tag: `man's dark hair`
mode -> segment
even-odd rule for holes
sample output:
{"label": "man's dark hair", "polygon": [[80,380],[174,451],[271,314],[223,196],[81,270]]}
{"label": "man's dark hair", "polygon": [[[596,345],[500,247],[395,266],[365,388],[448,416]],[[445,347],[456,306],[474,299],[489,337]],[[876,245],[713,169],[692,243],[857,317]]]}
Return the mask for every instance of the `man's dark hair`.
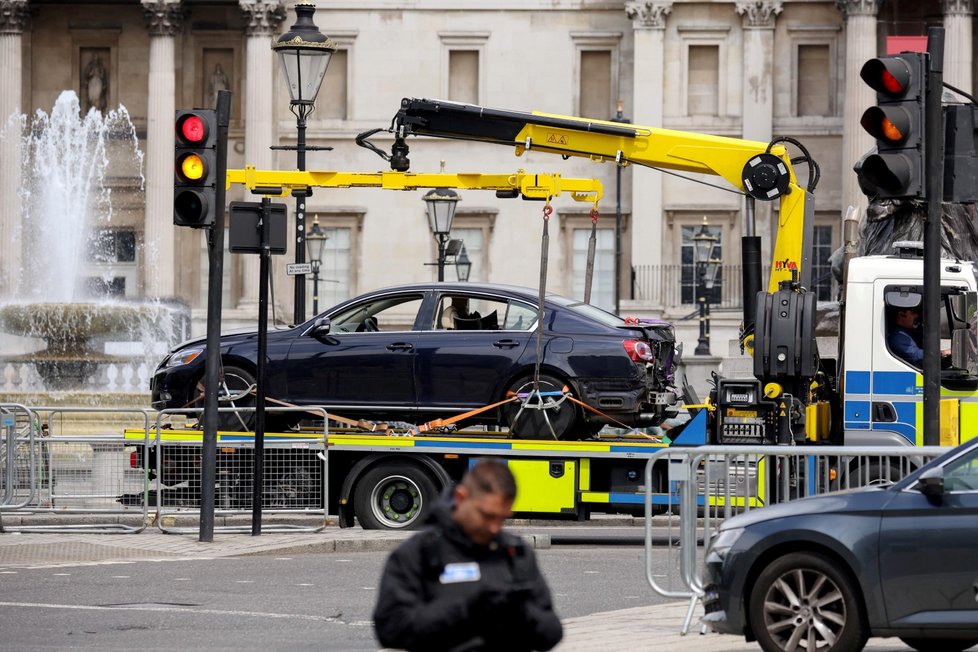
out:
{"label": "man's dark hair", "polygon": [[490,493],[499,495],[508,500],[515,500],[517,492],[515,479],[507,464],[494,459],[483,459],[475,463],[463,478],[462,483],[469,491],[473,495]]}

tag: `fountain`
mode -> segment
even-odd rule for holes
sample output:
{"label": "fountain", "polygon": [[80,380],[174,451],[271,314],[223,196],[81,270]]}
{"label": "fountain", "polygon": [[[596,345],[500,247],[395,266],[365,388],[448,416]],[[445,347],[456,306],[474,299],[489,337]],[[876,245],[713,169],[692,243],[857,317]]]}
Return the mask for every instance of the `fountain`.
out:
{"label": "fountain", "polygon": [[[36,377],[22,372],[14,384],[21,390],[41,389],[51,392],[97,392],[100,397],[107,389],[97,373],[109,364],[136,363],[139,377],[126,379],[137,390],[146,392],[152,367],[160,354],[159,348],[173,342],[172,309],[158,302],[121,301],[96,296],[87,288],[82,273],[100,229],[113,226],[112,189],[107,181],[123,177],[136,178],[142,191],[142,159],[135,130],[124,107],[103,113],[93,109],[82,117],[76,93],[67,90],[58,97],[50,115],[38,109],[29,124],[25,116],[19,116],[22,136],[23,183],[21,188],[23,260],[18,288],[3,288],[8,296],[0,297],[0,331],[30,340],[35,350],[0,358],[0,388],[10,384],[11,368],[32,367]],[[105,343],[116,340],[130,343],[130,355],[111,355],[105,352]],[[109,278],[114,275],[111,264],[100,269]],[[44,340],[46,347],[37,351],[37,339]]]}

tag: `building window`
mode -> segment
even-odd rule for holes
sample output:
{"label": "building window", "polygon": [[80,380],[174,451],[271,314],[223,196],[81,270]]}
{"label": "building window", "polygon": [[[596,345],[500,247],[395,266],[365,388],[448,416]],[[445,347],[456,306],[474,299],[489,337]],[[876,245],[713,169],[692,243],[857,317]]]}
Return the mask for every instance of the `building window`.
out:
{"label": "building window", "polygon": [[[319,273],[319,309],[322,311],[358,294],[358,267],[360,263],[360,238],[364,213],[358,211],[353,213],[348,210],[339,209],[335,211],[320,211],[313,215],[307,216],[307,225],[317,221],[327,237],[324,247]],[[312,275],[307,275],[308,286],[307,295],[311,309],[312,287]]]}
{"label": "building window", "polygon": [[123,229],[100,229],[93,232],[88,244],[88,261],[86,274],[82,284],[85,295],[93,298],[106,297],[121,297],[138,293],[137,241],[135,230],[128,228]]}
{"label": "building window", "polygon": [[[495,209],[475,209],[471,208],[465,209],[460,208],[455,217],[450,238],[461,239],[464,243],[471,265],[469,280],[473,282],[487,282],[491,276],[491,269],[489,259],[489,251],[491,244],[491,237],[497,213]],[[453,258],[448,263],[445,274],[446,280],[455,280],[457,276]],[[432,261],[436,260],[437,252],[433,238],[432,241]],[[437,270],[433,265],[432,270],[432,278],[436,278]]]}
{"label": "building window", "polygon": [[832,240],[832,227],[815,225],[813,234],[812,269],[812,276],[813,290],[818,301],[832,301],[833,278],[829,259],[833,251]]}
{"label": "building window", "polygon": [[479,52],[474,50],[451,50],[449,54],[448,81],[448,99],[453,101],[470,104],[479,104]]}
{"label": "building window", "polygon": [[606,120],[613,116],[617,100],[620,96],[619,79],[619,52],[622,32],[583,32],[570,34],[576,50],[575,64],[576,90],[575,104],[577,115],[590,118]]}
{"label": "building window", "polygon": [[830,71],[829,46],[824,44],[813,44],[811,45],[799,45],[797,53],[797,73],[796,77],[797,89],[797,116],[828,116],[834,114],[830,94]]}
{"label": "building window", "polygon": [[719,116],[719,72],[720,54],[718,45],[689,45],[688,53],[687,116]]}
{"label": "building window", "polygon": [[[681,225],[681,303],[686,304],[697,304],[700,292],[699,283],[699,272],[695,260],[695,242],[694,238],[700,231],[703,225]],[[723,266],[721,265],[715,278],[715,282],[709,297],[709,303],[714,304],[722,304],[723,292]],[[712,236],[718,239],[713,254],[716,259],[723,260],[723,228],[718,225],[710,225],[706,228]]]}
{"label": "building window", "polygon": [[[476,282],[484,282],[488,280],[484,263],[485,257],[485,247],[484,242],[485,234],[482,228],[474,227],[472,228],[454,228],[451,233],[452,238],[462,240],[467,255],[471,264],[469,281]],[[446,280],[452,280],[454,273],[446,269]]]}
{"label": "building window", "polygon": [[440,96],[454,101],[471,104],[479,104],[482,100],[486,74],[485,65],[485,46],[489,37],[489,32],[452,31],[454,32],[439,32],[442,49],[441,69],[442,71]]}
{"label": "building window", "polygon": [[344,49],[337,49],[332,55],[322,84],[320,96],[317,98],[321,107],[323,118],[344,120],[348,119],[348,94],[347,90],[348,70],[348,51]]}
{"label": "building window", "polygon": [[612,65],[612,53],[608,51],[589,50],[580,52],[579,107],[579,116],[600,119],[607,119],[613,114],[615,98],[613,94]]}
{"label": "building window", "polygon": [[[614,313],[615,306],[614,283],[614,228],[597,228],[595,235],[595,250],[590,300],[591,304]],[[572,244],[571,275],[572,297],[584,300],[587,265],[591,228],[574,228],[572,232]]]}

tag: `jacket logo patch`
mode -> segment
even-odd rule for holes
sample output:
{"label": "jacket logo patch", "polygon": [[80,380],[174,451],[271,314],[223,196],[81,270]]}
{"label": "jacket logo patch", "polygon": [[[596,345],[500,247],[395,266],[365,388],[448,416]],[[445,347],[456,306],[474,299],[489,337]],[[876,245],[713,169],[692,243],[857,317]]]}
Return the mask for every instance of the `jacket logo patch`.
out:
{"label": "jacket logo patch", "polygon": [[478,563],[474,562],[467,562],[463,563],[450,563],[445,566],[439,578],[440,584],[449,584],[467,582],[478,582],[481,578],[481,572]]}

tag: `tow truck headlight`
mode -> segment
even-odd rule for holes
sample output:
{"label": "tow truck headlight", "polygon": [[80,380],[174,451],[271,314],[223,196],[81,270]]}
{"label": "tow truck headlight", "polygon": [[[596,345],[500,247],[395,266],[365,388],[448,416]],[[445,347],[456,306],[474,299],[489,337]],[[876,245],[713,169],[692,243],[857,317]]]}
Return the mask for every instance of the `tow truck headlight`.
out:
{"label": "tow truck headlight", "polygon": [[174,353],[167,362],[166,367],[170,368],[187,364],[191,362],[201,355],[205,351],[201,348],[190,348]]}
{"label": "tow truck headlight", "polygon": [[743,528],[720,530],[713,538],[710,543],[706,557],[706,562],[722,562],[730,550],[743,533]]}

